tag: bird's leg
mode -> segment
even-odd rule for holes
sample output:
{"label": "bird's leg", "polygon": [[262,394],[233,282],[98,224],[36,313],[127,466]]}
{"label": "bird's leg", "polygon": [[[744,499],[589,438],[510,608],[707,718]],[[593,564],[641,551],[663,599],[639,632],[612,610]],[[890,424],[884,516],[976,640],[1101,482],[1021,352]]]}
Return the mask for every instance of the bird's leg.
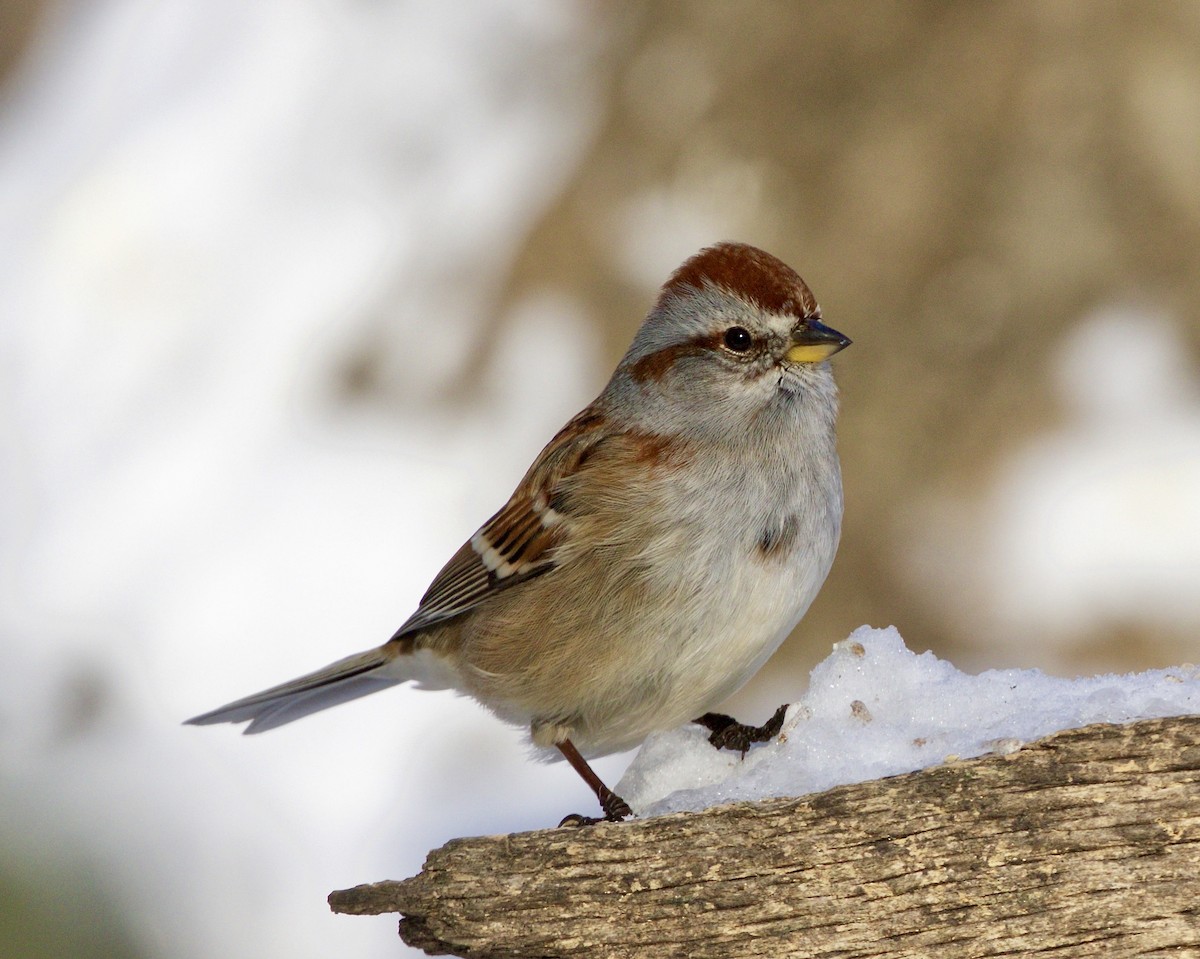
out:
{"label": "bird's leg", "polygon": [[[603,811],[605,820],[615,822],[621,821],[633,813],[627,803],[606,786],[592,769],[570,740],[565,740],[556,746],[575,770],[595,793]],[[577,815],[569,815],[559,825],[590,825],[600,820]]]}
{"label": "bird's leg", "polygon": [[741,723],[727,715],[716,713],[707,713],[692,721],[707,728],[710,732],[709,741],[717,749],[728,749],[740,751],[744,756],[752,743],[766,742],[778,735],[782,727],[788,706],[786,704],[779,707],[767,722],[757,727]]}

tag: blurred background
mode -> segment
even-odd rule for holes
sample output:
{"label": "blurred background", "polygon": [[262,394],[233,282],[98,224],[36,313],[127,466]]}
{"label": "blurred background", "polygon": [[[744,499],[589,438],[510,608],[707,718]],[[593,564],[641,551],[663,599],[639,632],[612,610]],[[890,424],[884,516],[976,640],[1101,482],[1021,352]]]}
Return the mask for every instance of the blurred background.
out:
{"label": "blurred background", "polygon": [[[0,954],[26,957],[393,956],[395,920],[332,917],[323,902],[330,889],[415,873],[426,850],[455,836],[548,826],[592,801],[568,768],[531,763],[520,735],[453,695],[395,691],[257,738],[178,726],[183,718],[377,643],[405,619],[444,560],[503,500],[552,431],[599,391],[669,270],[704,244],[734,238],[760,245],[797,267],[853,347],[837,357],[846,512],[842,549],[827,586],[796,634],[729,708],[755,722],[803,691],[808,670],[858,624],[897,625],[913,650],[931,649],[966,669],[1036,666],[1066,676],[1195,662],[1200,641],[1200,7],[1191,3],[615,3],[515,0],[453,4],[314,0],[4,0],[0,19]],[[615,782],[627,756],[599,763]]]}

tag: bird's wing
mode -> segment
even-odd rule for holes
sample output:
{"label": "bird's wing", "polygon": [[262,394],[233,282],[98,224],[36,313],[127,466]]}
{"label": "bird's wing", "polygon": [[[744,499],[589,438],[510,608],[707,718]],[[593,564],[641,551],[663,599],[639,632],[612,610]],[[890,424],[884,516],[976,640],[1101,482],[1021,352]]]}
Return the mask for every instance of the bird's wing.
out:
{"label": "bird's wing", "polygon": [[606,436],[603,416],[588,408],[576,416],[547,444],[508,502],[461,547],[434,579],[416,610],[392,637],[393,641],[469,611],[498,592],[558,567],[560,548],[568,537],[564,515],[555,509],[556,493],[562,482],[574,474]]}

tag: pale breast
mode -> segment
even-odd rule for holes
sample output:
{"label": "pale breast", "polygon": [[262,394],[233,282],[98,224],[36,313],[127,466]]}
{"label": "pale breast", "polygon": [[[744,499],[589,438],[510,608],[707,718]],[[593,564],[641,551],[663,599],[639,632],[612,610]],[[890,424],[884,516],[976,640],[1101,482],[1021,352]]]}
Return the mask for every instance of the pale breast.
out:
{"label": "pale breast", "polygon": [[[664,456],[641,474],[642,482],[613,495],[616,484],[602,481],[603,495],[580,484],[559,499],[571,533],[560,568],[507,591],[464,624],[463,651],[472,669],[471,692],[502,714],[568,730],[578,746],[591,754],[621,749],[641,741],[650,732],[678,725],[714,708],[758,670],[808,608],[831,565],[840,527],[841,499],[836,457],[806,463],[800,451],[774,448],[768,461],[719,456],[708,462],[696,457],[672,460]],[[572,502],[572,495],[586,502],[586,510]],[[606,466],[597,453],[597,470]]]}

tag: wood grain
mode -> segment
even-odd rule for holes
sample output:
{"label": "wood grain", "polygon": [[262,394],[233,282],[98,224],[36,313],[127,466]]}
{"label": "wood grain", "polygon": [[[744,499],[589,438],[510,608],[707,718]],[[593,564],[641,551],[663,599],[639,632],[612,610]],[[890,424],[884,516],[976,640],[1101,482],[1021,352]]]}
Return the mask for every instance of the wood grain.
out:
{"label": "wood grain", "polygon": [[455,840],[432,852],[416,878],[354,887],[329,896],[334,911],[355,914],[401,913],[400,933],[405,942],[428,951],[470,957],[907,957],[1064,956],[1200,956],[1200,716],[1096,726],[1057,734],[1007,755],[991,755],[803,797],[738,804],[640,821]]}

